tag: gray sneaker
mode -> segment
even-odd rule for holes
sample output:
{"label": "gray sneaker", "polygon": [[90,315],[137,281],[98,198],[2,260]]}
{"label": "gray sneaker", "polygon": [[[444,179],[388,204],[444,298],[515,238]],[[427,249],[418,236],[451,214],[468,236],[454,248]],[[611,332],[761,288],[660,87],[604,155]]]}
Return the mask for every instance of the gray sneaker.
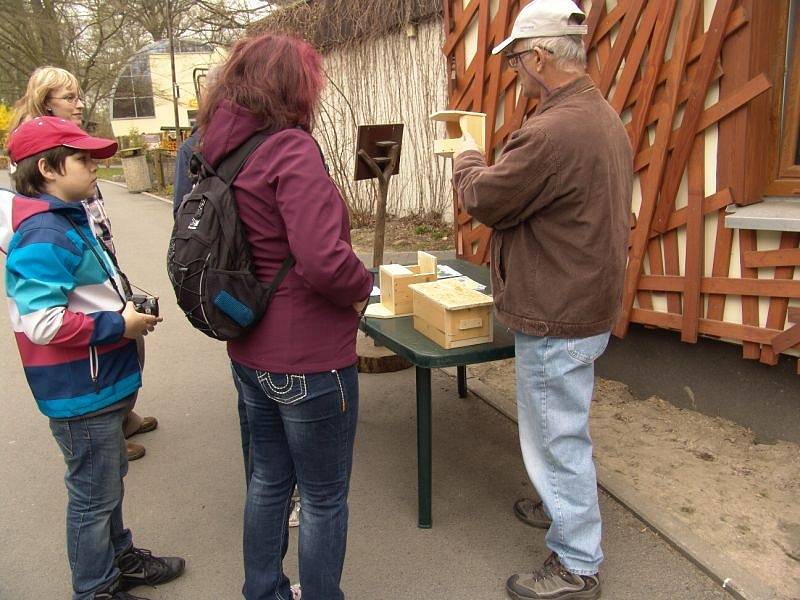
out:
{"label": "gray sneaker", "polygon": [[547,515],[542,501],[529,498],[524,498],[516,501],[513,508],[515,516],[523,522],[533,527],[544,529],[549,529],[552,522],[551,518]]}
{"label": "gray sneaker", "polygon": [[552,553],[545,562],[542,568],[531,573],[516,574],[509,578],[506,585],[506,591],[513,600],[594,600],[600,597],[601,591],[600,581],[597,575],[587,576],[576,575],[566,570],[561,564],[556,554]]}

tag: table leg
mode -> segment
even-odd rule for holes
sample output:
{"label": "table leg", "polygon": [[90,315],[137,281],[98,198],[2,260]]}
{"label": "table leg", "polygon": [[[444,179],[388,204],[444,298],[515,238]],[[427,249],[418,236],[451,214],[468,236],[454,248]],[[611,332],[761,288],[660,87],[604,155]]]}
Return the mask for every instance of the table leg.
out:
{"label": "table leg", "polygon": [[432,527],[431,507],[432,483],[432,429],[431,406],[431,370],[417,365],[416,370],[417,418],[418,464],[418,527],[427,529]]}
{"label": "table leg", "polygon": [[457,372],[458,394],[459,398],[466,398],[468,394],[467,384],[466,365],[457,365]]}

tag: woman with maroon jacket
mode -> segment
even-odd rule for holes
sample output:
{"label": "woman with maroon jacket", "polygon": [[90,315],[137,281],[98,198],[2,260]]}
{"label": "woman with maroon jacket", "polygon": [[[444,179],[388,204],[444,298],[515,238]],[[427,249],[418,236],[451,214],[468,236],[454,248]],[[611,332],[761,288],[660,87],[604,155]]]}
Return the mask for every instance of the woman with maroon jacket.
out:
{"label": "woman with maroon jacket", "polygon": [[300,598],[299,587],[290,585],[281,565],[288,545],[288,521],[292,491],[297,481],[303,506],[299,545],[300,580],[306,600],[343,600],[340,582],[345,553],[348,515],[347,501],[358,406],[355,337],[361,313],[372,288],[372,277],[351,248],[347,207],[329,175],[311,130],[323,83],[321,59],[311,46],[296,38],[269,34],[241,40],[234,46],[200,114],[201,151],[213,167],[260,129],[272,134],[248,158],[233,187],[258,277],[266,282],[273,280],[283,260],[291,253],[297,261],[279,287],[261,322],[245,337],[228,343],[228,350],[246,408],[253,462],[244,516],[245,599]]}

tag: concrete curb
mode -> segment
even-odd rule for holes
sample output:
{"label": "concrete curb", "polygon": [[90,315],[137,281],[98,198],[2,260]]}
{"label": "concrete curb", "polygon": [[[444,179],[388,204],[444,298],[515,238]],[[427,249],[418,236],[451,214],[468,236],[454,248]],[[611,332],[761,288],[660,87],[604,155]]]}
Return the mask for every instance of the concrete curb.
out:
{"label": "concrete curb", "polygon": [[[645,496],[631,487],[620,475],[597,465],[597,477],[599,486],[636,516],[678,551],[738,600],[775,600],[778,596],[774,589],[730,558],[724,551],[703,541],[686,526],[652,506]],[[515,398],[505,398],[495,389],[481,381],[468,376],[467,385],[469,390],[485,402],[513,421],[517,422]],[[440,369],[451,377],[456,377],[456,368]]]}
{"label": "concrete curb", "polygon": [[[147,192],[128,192],[134,194],[140,194],[163,202],[172,205],[172,200],[163,197]],[[122,183],[110,180],[104,179],[98,179],[99,182],[105,183],[117,186],[122,188],[127,189],[126,185]]]}

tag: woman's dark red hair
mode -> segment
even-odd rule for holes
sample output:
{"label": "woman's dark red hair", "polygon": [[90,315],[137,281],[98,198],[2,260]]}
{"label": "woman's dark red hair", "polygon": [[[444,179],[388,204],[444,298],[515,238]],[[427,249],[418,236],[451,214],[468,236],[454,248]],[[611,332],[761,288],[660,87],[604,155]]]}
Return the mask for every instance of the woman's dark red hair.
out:
{"label": "woman's dark red hair", "polygon": [[321,58],[311,45],[298,38],[281,34],[266,34],[242,39],[234,45],[226,62],[221,68],[209,90],[198,117],[200,127],[205,129],[222,101],[227,100],[247,109],[263,120],[265,129],[270,131],[299,126],[310,132],[313,127],[313,118],[324,83]]}

